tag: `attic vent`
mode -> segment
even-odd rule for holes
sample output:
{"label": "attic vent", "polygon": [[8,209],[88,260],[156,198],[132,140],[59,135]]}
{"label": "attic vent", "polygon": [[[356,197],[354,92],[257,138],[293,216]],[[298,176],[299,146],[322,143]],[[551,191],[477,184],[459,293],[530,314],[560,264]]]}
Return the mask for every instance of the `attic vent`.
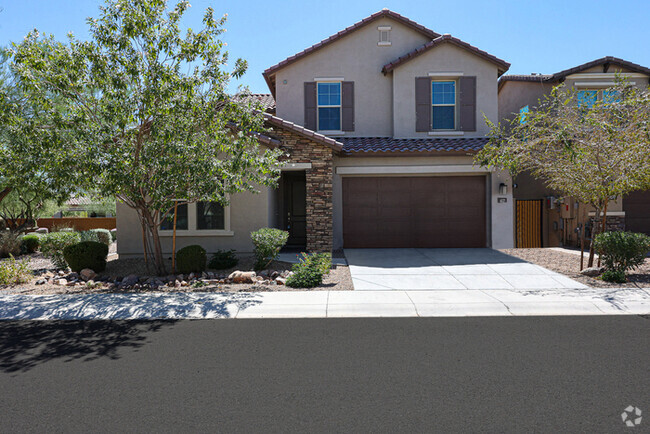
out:
{"label": "attic vent", "polygon": [[391,44],[390,36],[391,26],[379,26],[378,29],[379,33],[379,37],[378,46],[390,46]]}

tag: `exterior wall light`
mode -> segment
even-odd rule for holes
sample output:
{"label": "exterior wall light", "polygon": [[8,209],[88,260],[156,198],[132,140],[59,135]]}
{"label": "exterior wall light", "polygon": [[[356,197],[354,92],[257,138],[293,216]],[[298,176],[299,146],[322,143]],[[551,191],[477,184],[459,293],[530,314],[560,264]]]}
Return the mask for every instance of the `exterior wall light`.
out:
{"label": "exterior wall light", "polygon": [[507,195],[507,193],[508,189],[506,184],[504,183],[500,183],[499,188],[499,194],[502,195]]}

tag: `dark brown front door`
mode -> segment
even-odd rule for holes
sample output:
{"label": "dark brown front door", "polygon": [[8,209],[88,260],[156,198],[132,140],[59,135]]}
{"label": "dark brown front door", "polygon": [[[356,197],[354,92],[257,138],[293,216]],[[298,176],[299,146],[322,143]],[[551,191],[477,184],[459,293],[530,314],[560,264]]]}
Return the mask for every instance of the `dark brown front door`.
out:
{"label": "dark brown front door", "polygon": [[304,247],[306,244],[306,181],[304,172],[287,172],[282,174],[284,189],[284,227],[289,233],[289,237],[287,245],[293,247]]}
{"label": "dark brown front door", "polygon": [[623,206],[625,213],[625,226],[627,231],[646,233],[646,234],[650,235],[650,191],[636,191],[626,196],[623,200]]}
{"label": "dark brown front door", "polygon": [[441,247],[486,247],[486,189],[484,176],[446,176],[444,177],[349,177],[343,179],[343,225],[344,247],[351,248]]}

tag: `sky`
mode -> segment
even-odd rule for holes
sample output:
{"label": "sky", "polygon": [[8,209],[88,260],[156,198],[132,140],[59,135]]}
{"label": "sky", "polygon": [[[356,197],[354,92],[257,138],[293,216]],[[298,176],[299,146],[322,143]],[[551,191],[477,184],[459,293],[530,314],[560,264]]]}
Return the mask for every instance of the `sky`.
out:
{"label": "sky", "polygon": [[[229,14],[224,37],[231,59],[242,58],[248,60],[249,68],[245,76],[230,87],[233,92],[237,85],[247,85],[253,93],[269,93],[268,88],[261,74],[265,69],[386,7],[441,34],[449,33],[512,64],[508,74],[553,73],[605,56],[613,56],[650,67],[650,0],[633,0],[624,2],[593,0],[480,1],[384,0],[331,0],[327,3],[310,1],[210,0],[190,0],[192,7],[186,14],[184,24],[196,30],[200,29],[202,16],[207,7],[212,7],[217,15]],[[88,39],[86,17],[98,17],[100,0],[0,0],[0,47],[22,39],[33,28],[62,40],[72,31],[78,39]]]}

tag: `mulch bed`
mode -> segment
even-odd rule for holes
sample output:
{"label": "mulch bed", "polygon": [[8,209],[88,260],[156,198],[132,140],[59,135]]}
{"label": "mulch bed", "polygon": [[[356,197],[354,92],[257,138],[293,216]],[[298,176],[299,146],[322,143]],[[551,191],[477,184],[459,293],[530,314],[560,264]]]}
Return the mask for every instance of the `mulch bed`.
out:
{"label": "mulch bed", "polygon": [[[628,282],[623,284],[619,284],[602,281],[601,279],[584,276],[579,273],[580,267],[580,254],[567,253],[547,248],[531,248],[529,249],[503,249],[501,252],[541,266],[564,275],[591,287],[614,288],[627,288],[631,287],[646,288],[650,288],[650,258],[647,258],[642,266],[635,270],[628,273]],[[588,255],[586,252],[585,257],[585,268],[587,265]]]}
{"label": "mulch bed", "polygon": [[[157,292],[262,292],[316,290],[354,290],[348,266],[333,266],[329,274],[324,276],[322,284],[315,288],[304,289],[288,287],[284,285],[265,283],[215,283],[177,287],[164,285],[154,289],[142,285],[138,288],[118,288],[112,283],[130,275],[137,275],[141,277],[156,277],[151,265],[147,266],[143,258],[131,258],[119,259],[114,252],[114,244],[109,255],[106,270],[98,275],[95,280],[108,280],[104,282],[97,282],[97,287],[91,288],[80,282],[73,286],[63,286],[52,283],[36,284],[43,276],[56,274],[52,262],[38,253],[21,256],[16,260],[29,260],[31,269],[36,273],[29,283],[11,286],[0,286],[0,294],[28,294],[35,295],[58,294],[111,293]],[[211,277],[209,281],[222,280],[234,270],[252,271],[254,260],[253,255],[241,255],[237,266],[226,270],[207,270]],[[292,264],[280,261],[273,261],[268,268],[269,273],[276,271],[280,273],[291,270]],[[171,271],[171,261],[166,261],[167,269]]]}

